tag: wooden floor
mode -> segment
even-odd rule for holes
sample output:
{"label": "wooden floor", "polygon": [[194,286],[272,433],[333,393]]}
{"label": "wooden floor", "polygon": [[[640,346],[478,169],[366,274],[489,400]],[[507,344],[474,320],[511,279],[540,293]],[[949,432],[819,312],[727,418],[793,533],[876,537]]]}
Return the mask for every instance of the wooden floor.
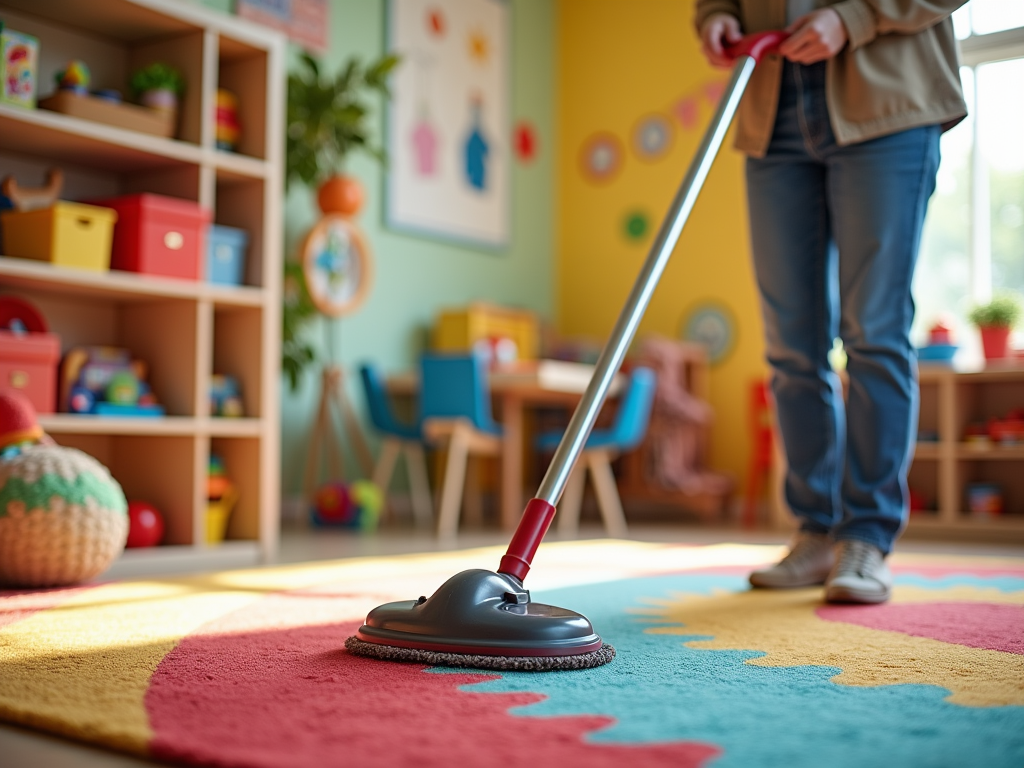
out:
{"label": "wooden floor", "polygon": [[[381,556],[432,551],[447,551],[485,546],[504,546],[508,540],[507,534],[496,530],[461,533],[455,541],[442,542],[429,535],[408,528],[363,535],[345,531],[313,530],[297,526],[283,531],[278,563],[294,563],[342,558]],[[0,724],[0,753],[5,768],[123,768],[156,765],[157,763],[98,749],[36,731]],[[629,538],[640,541],[709,544],[725,542],[768,543],[783,543],[789,538],[785,533],[744,531],[733,528],[683,527],[676,525],[632,525]],[[902,539],[899,545],[899,551],[957,554],[979,554],[1024,556],[1024,546],[985,544],[965,544]],[[579,538],[599,538],[604,536],[601,527],[582,525]],[[552,530],[550,539],[557,540],[557,534]]]}

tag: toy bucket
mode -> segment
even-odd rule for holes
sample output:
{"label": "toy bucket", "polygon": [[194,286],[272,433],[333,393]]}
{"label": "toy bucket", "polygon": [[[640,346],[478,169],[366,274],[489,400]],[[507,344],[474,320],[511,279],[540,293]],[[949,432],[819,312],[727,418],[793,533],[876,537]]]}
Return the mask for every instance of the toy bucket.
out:
{"label": "toy bucket", "polygon": [[224,540],[230,515],[238,497],[237,491],[230,487],[220,499],[208,501],[206,512],[206,544],[219,544]]}

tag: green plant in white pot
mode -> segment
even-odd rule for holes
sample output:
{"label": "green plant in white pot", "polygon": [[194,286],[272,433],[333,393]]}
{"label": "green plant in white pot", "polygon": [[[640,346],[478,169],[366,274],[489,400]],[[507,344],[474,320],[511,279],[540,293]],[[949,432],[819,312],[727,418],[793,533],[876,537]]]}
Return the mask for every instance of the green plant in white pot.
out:
{"label": "green plant in white pot", "polygon": [[970,321],[978,327],[981,335],[984,354],[987,360],[1004,358],[1008,356],[1010,335],[1014,327],[1024,314],[1024,305],[1019,295],[1011,292],[1004,292],[996,295],[990,302],[975,307],[968,315]]}
{"label": "green plant in white pot", "polygon": [[133,97],[138,103],[151,108],[172,112],[177,112],[178,101],[184,90],[185,83],[181,74],[171,66],[160,62],[154,62],[136,71],[132,76],[130,84]]}

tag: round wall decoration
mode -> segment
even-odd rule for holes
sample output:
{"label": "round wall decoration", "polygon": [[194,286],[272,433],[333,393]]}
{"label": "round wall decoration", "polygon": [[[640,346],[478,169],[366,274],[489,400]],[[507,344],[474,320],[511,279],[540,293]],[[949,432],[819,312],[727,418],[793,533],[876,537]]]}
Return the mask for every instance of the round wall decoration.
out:
{"label": "round wall decoration", "polygon": [[360,306],[368,295],[373,276],[372,256],[367,242],[359,227],[346,217],[330,214],[323,217],[310,231],[303,242],[300,251],[304,274],[310,297],[319,311],[330,317],[338,317],[352,312]]}
{"label": "round wall decoration", "polygon": [[634,150],[640,159],[650,162],[659,159],[667,153],[672,145],[674,135],[672,122],[667,116],[656,113],[644,117],[638,121],[634,128],[632,137]]}
{"label": "round wall decoration", "polygon": [[623,224],[623,231],[626,239],[635,242],[643,240],[648,233],[650,228],[650,223],[649,218],[645,212],[638,210],[632,210],[625,216]]}
{"label": "round wall decoration", "polygon": [[621,170],[624,154],[621,141],[613,135],[608,133],[596,133],[587,139],[583,145],[581,155],[581,164],[584,177],[594,183],[606,183],[612,180]]}
{"label": "round wall decoration", "polygon": [[707,346],[710,364],[717,364],[725,360],[735,347],[737,332],[737,325],[732,311],[723,303],[716,301],[702,301],[692,307],[685,313],[681,324],[680,335],[685,340],[700,343]]}

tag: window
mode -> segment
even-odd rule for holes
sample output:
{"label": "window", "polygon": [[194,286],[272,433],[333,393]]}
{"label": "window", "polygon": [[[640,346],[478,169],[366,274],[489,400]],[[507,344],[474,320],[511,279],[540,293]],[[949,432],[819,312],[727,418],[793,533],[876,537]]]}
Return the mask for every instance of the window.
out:
{"label": "window", "polygon": [[989,299],[994,291],[1011,290],[1024,296],[1024,3],[1019,0],[973,0],[954,14],[954,24],[961,47],[961,77],[970,116],[943,136],[937,186],[929,206],[914,289],[917,310],[913,339],[925,344],[928,330],[937,320],[945,318],[952,326],[962,350],[959,362],[981,360],[978,333],[965,319],[972,305]]}

